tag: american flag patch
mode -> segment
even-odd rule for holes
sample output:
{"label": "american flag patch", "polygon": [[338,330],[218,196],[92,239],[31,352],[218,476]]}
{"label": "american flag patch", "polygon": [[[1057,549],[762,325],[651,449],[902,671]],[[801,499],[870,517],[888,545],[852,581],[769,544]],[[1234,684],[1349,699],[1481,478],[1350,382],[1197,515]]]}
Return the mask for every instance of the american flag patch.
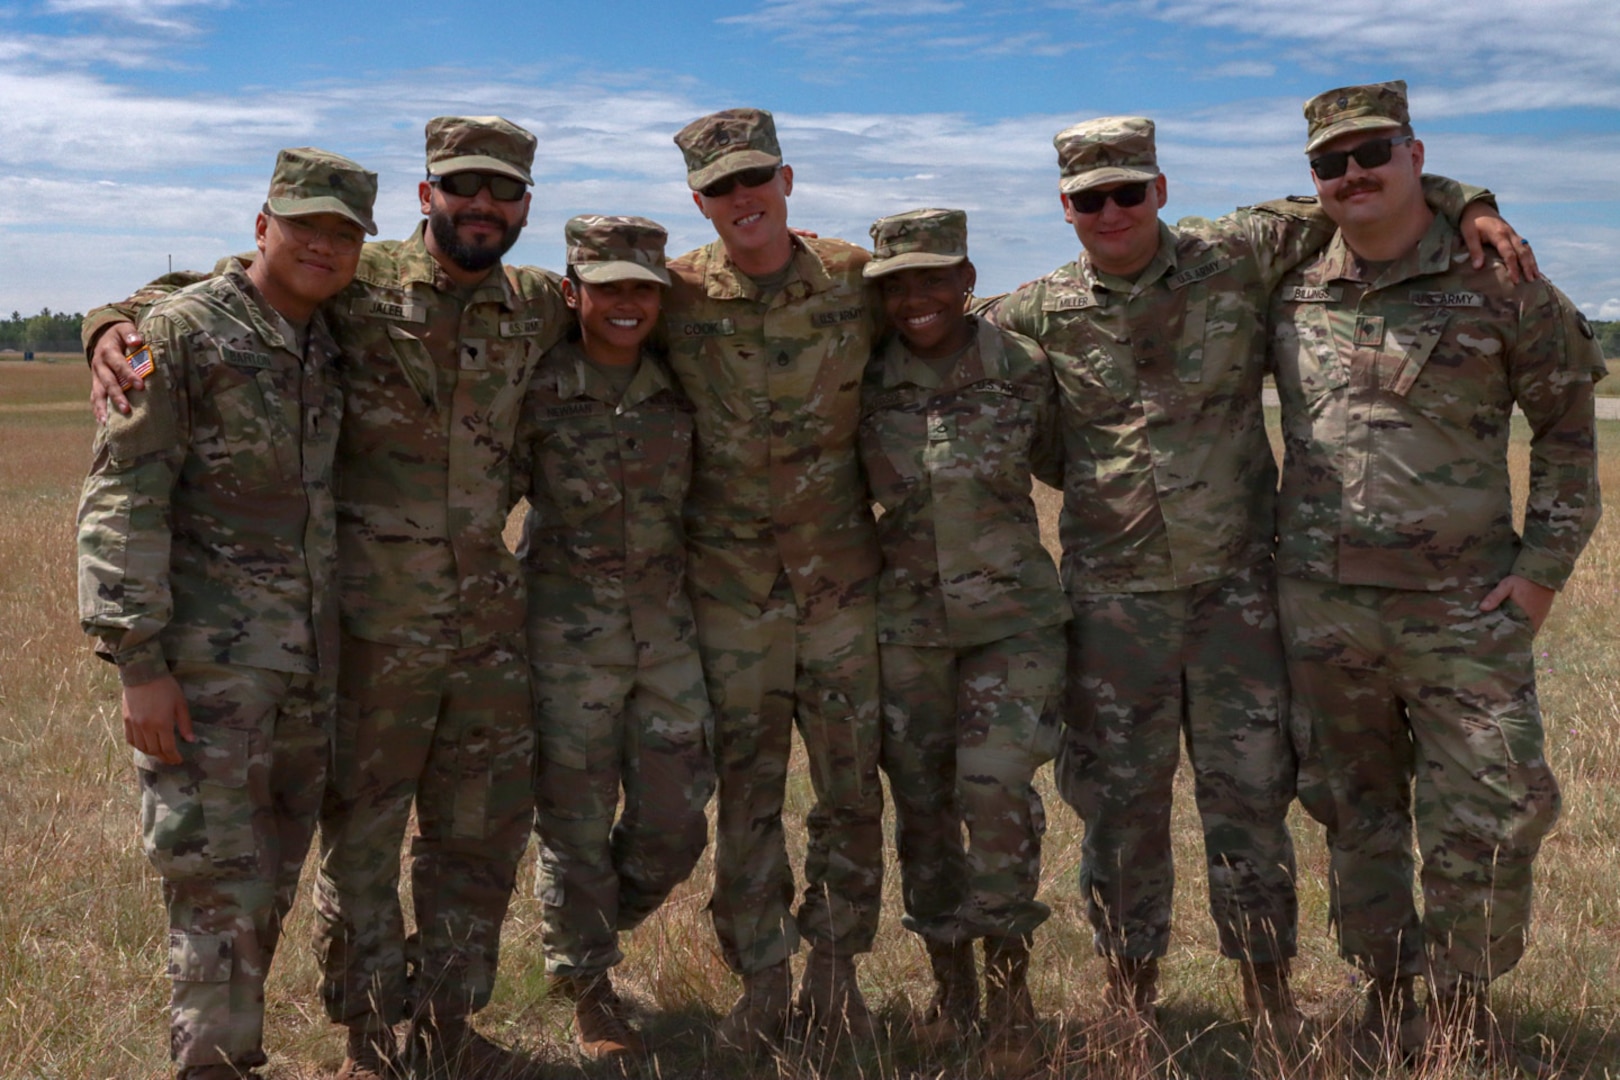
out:
{"label": "american flag patch", "polygon": [[125,358],[129,364],[133,375],[138,378],[144,379],[152,374],[155,366],[153,357],[149,346],[145,346]]}

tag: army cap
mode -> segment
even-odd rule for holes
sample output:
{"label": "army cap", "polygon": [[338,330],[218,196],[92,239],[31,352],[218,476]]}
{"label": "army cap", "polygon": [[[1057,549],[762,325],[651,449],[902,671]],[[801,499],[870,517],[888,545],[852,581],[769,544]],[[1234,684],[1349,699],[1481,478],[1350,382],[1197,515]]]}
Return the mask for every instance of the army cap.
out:
{"label": "army cap", "polygon": [[581,281],[597,284],[626,280],[651,280],[666,286],[671,283],[665,267],[666,229],[645,217],[627,216],[579,215],[568,220],[564,229],[567,248],[567,264]]}
{"label": "army cap", "polygon": [[870,279],[913,268],[958,265],[967,259],[967,216],[962,210],[929,208],[913,210],[879,219],[870,228],[873,244],[873,259],[863,267],[863,277]]}
{"label": "army cap", "polygon": [[517,179],[527,184],[533,184],[530,172],[536,147],[536,139],[531,133],[498,116],[474,117],[442,116],[430,120],[426,126],[426,154],[428,174],[433,176],[472,171],[495,173]]}
{"label": "army cap", "polygon": [[1151,119],[1125,116],[1099,118],[1081,122],[1063,130],[1054,137],[1061,173],[1060,190],[1067,194],[1093,187],[1119,183],[1149,181],[1161,175],[1156,161],[1155,126]]}
{"label": "army cap", "polygon": [[360,226],[367,234],[375,235],[378,231],[373,219],[373,207],[378,188],[377,174],[342,156],[313,147],[287,148],[279,152],[270,184],[266,205],[272,214],[283,217],[298,217],[326,213],[338,214]]}
{"label": "army cap", "polygon": [[1305,103],[1303,111],[1308,123],[1307,153],[1348,132],[1396,127],[1410,131],[1406,84],[1403,79],[1389,82],[1345,87],[1318,94]]}
{"label": "army cap", "polygon": [[684,154],[690,189],[699,190],[730,174],[757,167],[781,166],[782,158],[772,114],[760,109],[740,108],[720,111],[691,122],[674,136],[674,141]]}

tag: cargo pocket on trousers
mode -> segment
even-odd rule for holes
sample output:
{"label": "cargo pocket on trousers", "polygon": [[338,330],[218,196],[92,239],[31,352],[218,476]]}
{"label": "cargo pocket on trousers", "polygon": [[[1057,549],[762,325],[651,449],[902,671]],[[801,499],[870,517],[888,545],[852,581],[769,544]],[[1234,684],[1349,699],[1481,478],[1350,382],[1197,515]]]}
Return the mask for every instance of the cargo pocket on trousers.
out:
{"label": "cargo pocket on trousers", "polygon": [[221,983],[230,981],[233,964],[233,938],[228,934],[190,932],[171,929],[169,933],[169,955],[167,975],[175,982]]}
{"label": "cargo pocket on trousers", "polygon": [[216,867],[251,874],[258,870],[258,844],[255,836],[253,807],[248,792],[248,767],[253,735],[250,731],[197,724],[194,729],[198,744],[192,753],[192,761],[200,774],[197,795],[201,808],[208,856]]}
{"label": "cargo pocket on trousers", "polygon": [[491,746],[484,728],[471,729],[455,751],[456,764],[451,829],[451,838],[458,840],[478,840],[484,837],[487,823],[491,781]]}
{"label": "cargo pocket on trousers", "polygon": [[1064,674],[1064,666],[1043,656],[1014,656],[1008,659],[1007,691],[1013,699],[1027,702],[1028,713],[1034,721],[1028,742],[1032,756],[1038,764],[1050,761],[1058,751],[1061,734],[1060,717]]}
{"label": "cargo pocket on trousers", "polygon": [[828,690],[820,703],[814,731],[806,728],[806,748],[822,778],[826,797],[836,807],[856,807],[866,799],[864,759],[876,760],[876,745],[880,738],[879,726],[874,720],[868,737],[872,747],[863,747],[858,716],[847,694]]}

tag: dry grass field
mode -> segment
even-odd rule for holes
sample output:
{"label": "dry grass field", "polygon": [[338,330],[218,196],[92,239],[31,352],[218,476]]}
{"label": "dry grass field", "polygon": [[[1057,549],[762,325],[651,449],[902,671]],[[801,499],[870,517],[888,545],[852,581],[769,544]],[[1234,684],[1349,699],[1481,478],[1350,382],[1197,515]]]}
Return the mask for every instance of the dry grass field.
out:
{"label": "dry grass field", "polygon": [[[76,625],[72,517],[91,438],[83,367],[72,361],[55,364],[0,363],[0,770],[0,788],[0,1079],[155,1078],[168,1075],[165,1047],[164,925],[156,883],[139,848],[134,780],[117,715],[115,679],[90,653]],[[1568,1076],[1620,1078],[1620,516],[1605,522],[1537,645],[1551,756],[1565,789],[1565,812],[1540,861],[1538,922],[1528,958],[1499,988],[1498,1004],[1523,1037],[1545,1037]],[[1358,1002],[1352,973],[1337,958],[1326,925],[1323,852],[1318,828],[1297,817],[1303,921],[1297,983],[1320,1040],[1316,1051],[1292,1068],[1250,1058],[1234,971],[1215,954],[1189,790],[1181,789],[1177,805],[1178,925],[1165,967],[1164,1044],[1127,1053],[1086,1035],[1099,1010],[1101,969],[1091,952],[1075,884],[1080,832],[1073,814],[1052,794],[1043,895],[1055,914],[1036,939],[1033,987],[1055,1054],[1052,1077],[1304,1077],[1327,1080],[1348,1072],[1334,1038]],[[620,986],[642,1007],[660,1055],[648,1076],[705,1078],[756,1075],[767,1071],[710,1048],[707,1029],[736,991],[713,947],[704,909],[708,861],[668,907],[630,939]],[[879,949],[860,966],[867,997],[894,1031],[881,1047],[819,1069],[802,1053],[789,1053],[778,1065],[781,1074],[909,1078],[972,1075],[965,1058],[928,1059],[903,1032],[908,1008],[926,1001],[929,989],[922,949],[898,924],[898,877],[891,872]],[[483,1027],[532,1053],[540,1076],[580,1075],[569,1041],[568,1009],[546,998],[527,865],[505,935],[503,976]],[[328,1076],[339,1065],[342,1043],[316,1001],[307,905],[299,903],[272,981],[268,1038],[275,1080]],[[1604,486],[1620,493],[1620,457],[1609,453]],[[789,792],[795,817],[808,802],[802,773]],[[1620,424],[1607,423],[1601,438],[1620,447]],[[1429,1077],[1472,1076],[1462,1069],[1435,1069]]]}

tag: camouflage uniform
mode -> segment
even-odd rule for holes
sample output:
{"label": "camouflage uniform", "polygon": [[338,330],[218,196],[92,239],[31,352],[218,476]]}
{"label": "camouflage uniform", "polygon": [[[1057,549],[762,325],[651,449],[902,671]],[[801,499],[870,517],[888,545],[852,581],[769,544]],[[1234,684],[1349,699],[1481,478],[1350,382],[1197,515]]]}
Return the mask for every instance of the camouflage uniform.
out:
{"label": "camouflage uniform", "polygon": [[[1042,547],[1031,494],[1030,475],[1055,418],[1055,389],[1046,355],[1032,342],[975,319],[974,341],[943,376],[895,337],[868,364],[863,389],[860,447],[873,498],[883,508],[876,525],[884,562],[877,587],[883,719],[882,761],[894,801],[906,926],[931,941],[953,943],[988,936],[1026,936],[1050,914],[1036,899],[1045,813],[1031,779],[1057,748],[1056,705],[1063,677],[1063,625],[1070,617],[1054,563]],[[867,277],[917,265],[922,256],[959,264],[966,256],[966,218],[961,212],[928,210],[896,215],[873,224],[875,252]]]}
{"label": "camouflage uniform", "polygon": [[[520,554],[528,578],[528,634],[539,731],[535,831],[540,848],[536,888],[542,899],[547,970],[559,974],[593,975],[619,963],[618,933],[634,928],[688,876],[708,841],[705,808],[715,783],[706,737],[712,721],[685,583],[685,547],[681,513],[691,474],[693,423],[690,405],[658,356],[644,352],[623,394],[571,341],[548,351],[531,380],[519,429],[514,472],[530,502]],[[572,218],[566,227],[570,264],[585,281],[598,281],[597,270],[625,277],[624,262],[608,262],[634,242],[650,274],[663,275],[663,230],[644,218]]]}
{"label": "camouflage uniform", "polygon": [[[787,282],[768,298],[732,263],[718,240],[671,263],[673,284],[665,304],[671,367],[695,408],[694,475],[686,509],[689,585],[716,724],[714,745],[719,786],[715,891],[710,905],[726,962],[745,975],[783,963],[796,949],[800,933],[845,955],[870,950],[880,907],[882,838],[874,586],[879,559],[856,450],[861,372],[874,339],[875,317],[860,274],[868,253],[840,240],[795,238]],[[792,728],[796,723],[808,752],[815,803],[807,818],[806,891],[795,921],[791,911],[794,886],[781,821]],[[700,140],[684,144],[691,178],[716,147],[705,143],[703,121],[686,128]]]}
{"label": "camouflage uniform", "polygon": [[[501,539],[511,500],[510,456],[529,373],[572,323],[553,273],[500,264],[470,293],[453,284],[428,252],[421,225],[409,240],[366,244],[354,283],[323,307],[344,356],[341,373],[350,416],[341,433],[336,469],[342,657],[332,782],[322,812],[322,863],[315,893],[325,1006],[333,1021],[395,1023],[416,1005],[434,1004],[442,1016],[480,1008],[492,989],[500,932],[532,816],[533,739],[530,690],[522,637],[525,610],[520,567]],[[428,124],[429,171],[472,165],[527,180],[534,137],[499,118],[440,118]],[[192,275],[170,275],[84,320],[87,348],[103,329]],[[407,943],[399,897],[399,850],[414,800],[418,827],[411,846],[416,935]]]}
{"label": "camouflage uniform", "polygon": [[[221,276],[183,290],[152,309],[141,326],[155,365],[129,416],[114,414],[99,433],[79,512],[81,622],[131,687],[171,674],[181,685],[196,741],[176,740],[184,761],[176,766],[136,750],[145,852],[162,878],[169,919],[168,973],[172,981],[171,1053],[182,1067],[229,1064],[244,1070],[263,1063],[263,986],[312,836],[329,762],[337,636],[332,466],[343,402],[334,367],[338,352],[319,313],[309,321],[305,343],[233,261]],[[270,202],[291,217],[344,205],[348,217],[368,228],[376,176],[337,156],[306,149],[281,152]]]}
{"label": "camouflage uniform", "polygon": [[[337,474],[339,562],[344,635],[334,779],[322,815],[322,864],[316,894],[326,1007],[332,1019],[353,1025],[371,1014],[394,1023],[413,1007],[455,1017],[483,1007],[493,987],[500,931],[532,818],[533,727],[523,633],[525,606],[521,569],[501,537],[511,504],[511,457],[518,417],[532,371],[570,324],[554,274],[499,264],[470,293],[455,286],[427,251],[421,225],[408,241],[368,244],[353,287],[334,302],[351,412],[342,433]],[[527,180],[534,137],[498,118],[438,119],[428,125],[429,172],[473,163]],[[410,846],[416,933],[407,943],[399,900],[399,850],[414,803],[417,829]]]}
{"label": "camouflage uniform", "polygon": [[[1419,974],[1427,948],[1432,991],[1448,995],[1462,977],[1485,982],[1512,969],[1522,953],[1529,920],[1532,860],[1559,811],[1559,790],[1545,760],[1528,618],[1510,602],[1486,614],[1478,602],[1509,573],[1553,589],[1562,587],[1599,516],[1591,385],[1605,370],[1591,330],[1562,294],[1546,282],[1512,285],[1498,262],[1475,271],[1452,224],[1437,218],[1415,247],[1376,274],[1366,271],[1339,235],[1321,255],[1286,278],[1273,299],[1271,355],[1283,404],[1285,455],[1279,515],[1282,610],[1297,735],[1327,780],[1330,799],[1310,808],[1329,828],[1333,911],[1344,956],[1380,978]],[[1522,533],[1515,532],[1507,462],[1511,410],[1520,405],[1532,430],[1529,502]],[[1420,922],[1412,899],[1414,819],[1423,862],[1424,913]],[[1334,109],[1312,116],[1313,136],[1333,122]]]}
{"label": "camouflage uniform", "polygon": [[[1294,794],[1295,759],[1286,728],[1286,688],[1271,561],[1276,470],[1260,410],[1265,298],[1284,272],[1326,241],[1332,225],[1310,199],[1289,199],[1239,211],[1214,221],[1186,218],[1173,228],[1161,223],[1157,253],[1134,281],[1095,269],[1088,254],[1013,293],[992,313],[998,324],[1035,339],[1050,354],[1058,386],[1065,461],[1062,578],[1071,600],[1068,725],[1056,765],[1060,791],[1086,822],[1080,875],[1099,953],[1130,958],[1160,957],[1167,948],[1173,883],[1169,827],[1172,783],[1182,738],[1187,741],[1205,842],[1211,905],[1223,955],[1258,962],[1283,961],[1294,954],[1297,916],[1292,845],[1284,820]],[[1089,185],[1157,177],[1151,120],[1114,117],[1075,126],[1056,136],[1067,194]],[[1456,185],[1436,183],[1439,193],[1460,213]]]}

